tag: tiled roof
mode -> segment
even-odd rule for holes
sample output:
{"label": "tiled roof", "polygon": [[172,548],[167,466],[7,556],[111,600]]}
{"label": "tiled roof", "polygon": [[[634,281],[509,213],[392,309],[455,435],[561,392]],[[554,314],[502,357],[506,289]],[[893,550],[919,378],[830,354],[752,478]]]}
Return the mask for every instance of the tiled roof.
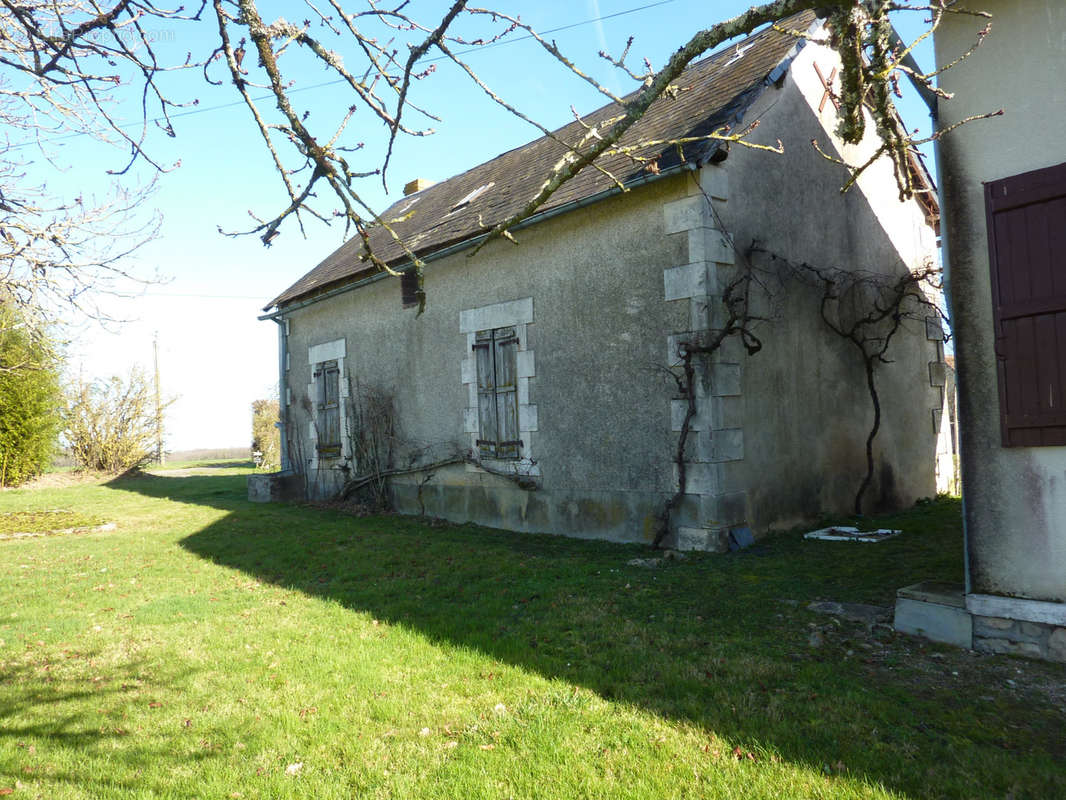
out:
{"label": "tiled roof", "polygon": [[[396,202],[381,217],[386,220],[404,219],[391,225],[419,257],[475,237],[522,208],[538,192],[549,171],[566,149],[547,135]],[[766,84],[766,77],[787,58],[798,42],[795,38],[766,29],[689,66],[673,85],[681,88],[675,97],[659,97],[618,143],[622,147],[640,142],[703,136],[734,120]],[[359,258],[364,248],[359,237],[353,237],[266,306],[280,306],[308,294],[315,293],[376,272],[378,268]],[[605,173],[591,167],[583,170],[552,195],[538,213],[598,195],[616,185]],[[644,166],[624,155],[607,155],[595,162],[625,184],[649,175]],[[370,229],[373,252],[387,263],[398,265],[406,261],[402,248],[381,227]],[[658,155],[658,169],[665,172],[682,161],[677,148],[658,145],[638,152],[643,158]],[[713,141],[685,147],[685,160],[701,161],[717,147]],[[554,136],[566,142],[577,142],[586,130],[576,121],[555,131]],[[618,105],[610,104],[582,118],[586,124],[597,124],[619,114]],[[805,30],[814,22],[814,12],[804,12],[784,23],[793,29]]]}

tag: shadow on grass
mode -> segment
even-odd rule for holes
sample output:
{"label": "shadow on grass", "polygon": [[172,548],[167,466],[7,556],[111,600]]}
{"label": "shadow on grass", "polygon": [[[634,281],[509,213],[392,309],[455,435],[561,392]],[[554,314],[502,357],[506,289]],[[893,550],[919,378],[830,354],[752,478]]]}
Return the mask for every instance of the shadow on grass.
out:
{"label": "shadow on grass", "polygon": [[150,477],[116,483],[116,488],[234,510],[226,518],[182,540],[182,546],[205,559],[420,632],[441,644],[477,649],[503,662],[590,688],[599,695],[686,722],[750,748],[763,748],[816,770],[841,771],[917,796],[927,796],[931,784],[944,796],[1004,796],[1053,796],[1064,786],[1057,760],[1066,756],[1060,711],[1001,690],[1011,662],[943,649],[935,660],[918,642],[894,635],[890,629],[841,622],[808,612],[807,602],[823,599],[890,606],[899,587],[922,579],[961,581],[962,549],[959,502],[939,500],[877,522],[906,530],[903,536],[874,545],[804,541],[798,533],[780,534],[748,550],[728,556],[696,555],[652,569],[628,565],[630,558],[654,556],[647,548],[433,523],[406,517],[355,518],[311,507],[250,505],[243,500],[244,477]]}
{"label": "shadow on grass", "polygon": [[[139,725],[129,719],[140,714],[155,714],[149,698],[156,693],[185,683],[192,671],[188,669],[170,669],[161,673],[158,665],[134,659],[108,668],[106,684],[57,677],[49,664],[4,664],[0,674],[0,747],[12,755],[0,768],[0,773],[46,783],[57,791],[66,784],[94,797],[116,790],[129,791],[146,789],[145,782],[134,774],[174,754],[174,742],[150,741],[133,730]],[[64,751],[77,753],[79,760],[95,755],[114,760],[120,752],[126,779],[107,773],[90,773],[56,755]],[[82,652],[70,656],[91,664],[98,654]],[[17,691],[23,684],[34,686],[31,694]],[[193,752],[189,758],[211,757],[211,753]],[[151,672],[150,689],[144,685],[143,677]],[[42,669],[49,676],[42,680]]]}

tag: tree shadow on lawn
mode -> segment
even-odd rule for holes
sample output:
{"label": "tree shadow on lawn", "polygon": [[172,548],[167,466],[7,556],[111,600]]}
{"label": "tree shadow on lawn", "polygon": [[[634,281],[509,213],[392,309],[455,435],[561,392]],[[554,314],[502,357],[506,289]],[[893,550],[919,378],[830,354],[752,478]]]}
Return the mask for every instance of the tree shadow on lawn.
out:
{"label": "tree shadow on lawn", "polygon": [[243,499],[244,478],[154,478],[127,489],[230,509],[236,512],[181,541],[182,546],[205,559],[418,631],[444,645],[474,648],[504,662],[589,688],[605,698],[641,707],[670,719],[686,721],[769,758],[771,753],[817,770],[842,771],[918,796],[928,796],[931,785],[943,796],[1064,796],[1062,713],[1043,696],[1007,686],[1018,665],[1050,682],[1062,681],[1062,668],[923,645],[884,626],[871,628],[814,614],[805,605],[820,599],[891,606],[898,587],[924,579],[961,580],[962,544],[959,502],[940,500],[876,522],[905,529],[905,535],[874,545],[804,541],[798,533],[779,534],[749,550],[724,556],[698,554],[651,569],[626,564],[631,558],[657,555],[647,548],[547,535],[529,535],[394,516],[358,518],[312,507],[247,504]]}
{"label": "tree shadow on lawn", "polygon": [[[188,680],[192,670],[171,668],[160,671],[159,665],[132,660],[102,668],[108,682],[87,684],[83,679],[56,677],[49,663],[20,664],[6,663],[0,670],[0,754],[7,754],[0,762],[0,787],[21,781],[42,783],[50,787],[48,796],[68,786],[100,796],[116,790],[127,792],[149,788],[141,772],[173,755],[177,743],[138,735],[145,714],[169,716],[170,712],[150,703],[150,698]],[[81,767],[89,756],[101,757],[111,764],[121,765],[121,769],[90,773]],[[215,754],[196,748],[183,755],[184,760],[202,760]],[[97,654],[84,651],[72,657],[90,664]],[[149,671],[152,675],[150,686],[143,686],[142,679]],[[22,685],[33,686],[27,693],[20,690]],[[161,793],[166,786],[155,786]]]}

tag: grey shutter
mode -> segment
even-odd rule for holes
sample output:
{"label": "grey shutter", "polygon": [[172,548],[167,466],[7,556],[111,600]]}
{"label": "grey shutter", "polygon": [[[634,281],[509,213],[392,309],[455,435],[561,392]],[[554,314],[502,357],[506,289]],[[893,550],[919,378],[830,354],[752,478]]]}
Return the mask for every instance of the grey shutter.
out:
{"label": "grey shutter", "polygon": [[475,339],[474,350],[476,360],[479,431],[477,443],[481,456],[495,457],[497,448],[497,428],[495,386],[494,350],[492,330],[477,331]]}
{"label": "grey shutter", "polygon": [[518,342],[514,328],[507,328],[494,331],[494,347],[496,382],[496,412],[498,428],[497,454],[499,458],[517,458],[519,454],[519,445],[517,396],[516,355]]}

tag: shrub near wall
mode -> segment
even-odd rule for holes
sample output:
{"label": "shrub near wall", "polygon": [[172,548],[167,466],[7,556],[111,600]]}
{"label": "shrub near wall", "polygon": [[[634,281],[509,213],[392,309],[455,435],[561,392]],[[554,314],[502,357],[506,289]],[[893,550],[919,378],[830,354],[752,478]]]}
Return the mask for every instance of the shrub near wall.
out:
{"label": "shrub near wall", "polygon": [[278,469],[280,465],[280,434],[277,424],[279,420],[280,406],[278,399],[260,399],[252,402],[252,451],[262,453],[261,466],[266,469]]}
{"label": "shrub near wall", "polygon": [[51,343],[43,331],[11,308],[0,303],[0,486],[15,486],[41,473],[51,462],[61,424],[58,409],[63,405],[59,379],[59,363]]}
{"label": "shrub near wall", "polygon": [[153,391],[143,373],[136,367],[125,381],[116,376],[106,381],[79,384],[69,390],[64,414],[65,434],[70,453],[78,467],[110,473],[119,473],[142,466],[152,460],[155,455],[157,425]]}

